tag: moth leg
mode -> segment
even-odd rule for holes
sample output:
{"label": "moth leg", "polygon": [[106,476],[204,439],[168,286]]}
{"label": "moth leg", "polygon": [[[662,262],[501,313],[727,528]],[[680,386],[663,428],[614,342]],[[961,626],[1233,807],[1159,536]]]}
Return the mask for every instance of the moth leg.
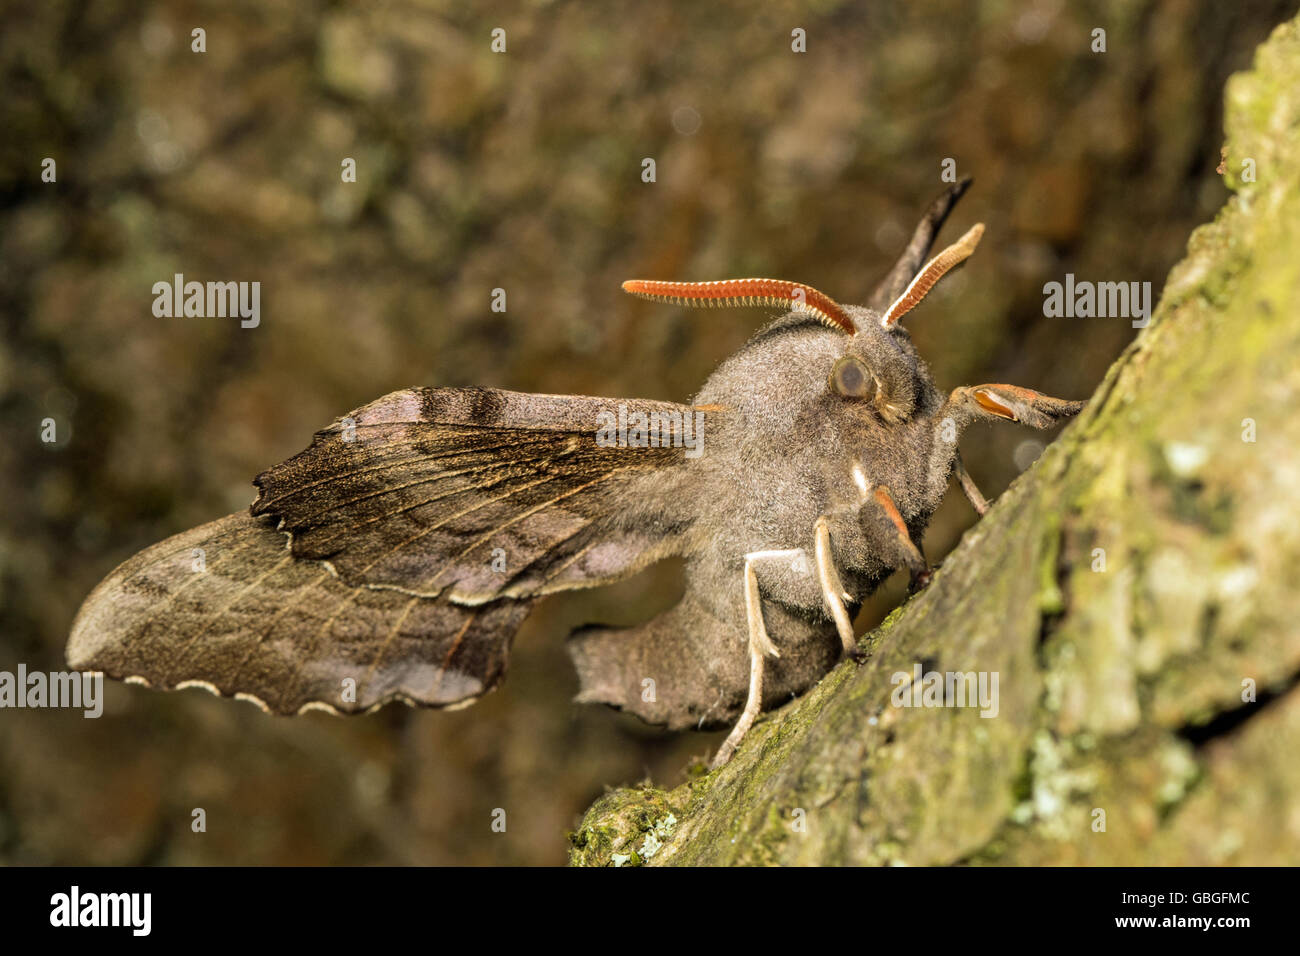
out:
{"label": "moth leg", "polygon": [[815,557],[818,579],[824,602],[834,622],[843,647],[844,654],[860,661],[861,653],[858,649],[851,619],[844,602],[848,597],[832,558],[828,516],[822,515],[816,522],[814,528]]}
{"label": "moth leg", "polygon": [[929,583],[931,572],[923,555],[912,539],[905,523],[887,487],[882,485],[874,487],[872,497],[883,515],[892,526],[897,535],[898,554],[909,570],[911,591],[915,592]]}
{"label": "moth leg", "polygon": [[955,453],[954,470],[961,489],[972,505],[977,514],[982,517],[988,510],[990,506],[989,502],[982,494],[970,474],[965,468],[959,451]]}
{"label": "moth leg", "polygon": [[768,636],[762,616],[761,597],[754,567],[756,561],[775,558],[799,557],[799,550],[754,552],[746,556],[743,577],[744,596],[749,636],[750,676],[747,700],[741,716],[711,762],[710,769],[717,769],[727,763],[761,711],[765,657],[777,658],[781,655]]}

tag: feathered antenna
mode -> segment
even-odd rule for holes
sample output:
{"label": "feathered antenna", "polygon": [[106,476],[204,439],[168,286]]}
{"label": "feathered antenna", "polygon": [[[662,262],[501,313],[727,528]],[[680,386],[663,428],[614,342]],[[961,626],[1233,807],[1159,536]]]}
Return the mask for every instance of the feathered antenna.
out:
{"label": "feathered antenna", "polygon": [[970,256],[975,250],[984,231],[984,224],[977,223],[955,243],[949,246],[927,263],[898,298],[886,310],[881,320],[882,327],[888,328],[897,323],[899,319],[922,301],[931,288],[949,271]]}
{"label": "feathered antenna", "polygon": [[628,280],[621,285],[626,292],[642,298],[670,302],[679,306],[712,308],[719,307],[768,306],[790,307],[795,311],[806,311],[827,326],[852,335],[856,334],[857,328],[842,307],[823,293],[809,286],[784,280],[761,278],[748,278],[701,282],[683,282],[648,280]]}

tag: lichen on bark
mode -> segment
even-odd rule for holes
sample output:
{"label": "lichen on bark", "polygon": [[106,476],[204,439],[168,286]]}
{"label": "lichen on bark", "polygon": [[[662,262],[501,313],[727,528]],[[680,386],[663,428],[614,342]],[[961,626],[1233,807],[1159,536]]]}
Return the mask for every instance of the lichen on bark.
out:
{"label": "lichen on bark", "polygon": [[[1230,78],[1226,93],[1224,180],[1234,193],[1215,220],[1195,230],[1149,324],[1116,362],[1082,414],[969,532],[925,590],[863,640],[867,663],[840,665],[809,693],[759,721],[730,765],[665,792],[651,786],[611,791],[590,808],[571,840],[573,864],[1297,864],[1300,858],[1300,591],[1300,415],[1300,84],[1299,20],[1282,25],[1257,52],[1252,70]],[[998,716],[982,718],[977,708],[904,708],[891,705],[892,676],[921,662],[926,670],[998,673]]]}

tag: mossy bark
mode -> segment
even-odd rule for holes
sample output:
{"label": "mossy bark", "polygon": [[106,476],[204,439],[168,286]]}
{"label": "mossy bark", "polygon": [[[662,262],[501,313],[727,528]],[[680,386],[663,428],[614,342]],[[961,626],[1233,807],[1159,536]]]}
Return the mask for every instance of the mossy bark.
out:
{"label": "mossy bark", "polygon": [[[1235,193],[1213,223],[1196,229],[1151,321],[1114,365],[1084,412],[966,536],[927,588],[862,641],[869,661],[841,664],[812,691],[759,722],[729,766],[666,792],[649,787],[611,791],[590,808],[572,839],[574,864],[1300,864],[1300,484],[1300,83],[1300,20],[1281,26],[1259,50],[1252,71],[1231,77],[1227,88],[1225,180]],[[998,673],[998,713],[984,718],[977,707],[895,707],[893,675],[924,670]],[[1087,334],[1082,323],[1061,334]]]}

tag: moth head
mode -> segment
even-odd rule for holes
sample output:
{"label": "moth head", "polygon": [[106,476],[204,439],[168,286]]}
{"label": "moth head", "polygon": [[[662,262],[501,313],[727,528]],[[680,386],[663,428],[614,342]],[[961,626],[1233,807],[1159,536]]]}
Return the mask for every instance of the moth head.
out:
{"label": "moth head", "polygon": [[863,319],[861,331],[845,340],[842,353],[834,360],[827,375],[827,391],[831,402],[846,413],[860,416],[871,415],[891,426],[913,417],[921,389],[928,380],[921,371],[922,363],[905,331],[898,327],[887,329],[880,325],[877,314],[855,309]]}
{"label": "moth head", "polygon": [[634,279],[623,283],[623,290],[640,297],[691,307],[777,306],[808,315],[844,336],[842,349],[827,371],[826,388],[833,401],[843,402],[847,411],[874,415],[890,426],[913,417],[924,382],[921,362],[900,320],[920,303],[941,277],[971,255],[983,234],[984,224],[976,224],[966,234],[929,261],[897,298],[882,312],[842,305],[809,285],[783,280],[760,278],[734,279],[709,282],[678,282]]}

